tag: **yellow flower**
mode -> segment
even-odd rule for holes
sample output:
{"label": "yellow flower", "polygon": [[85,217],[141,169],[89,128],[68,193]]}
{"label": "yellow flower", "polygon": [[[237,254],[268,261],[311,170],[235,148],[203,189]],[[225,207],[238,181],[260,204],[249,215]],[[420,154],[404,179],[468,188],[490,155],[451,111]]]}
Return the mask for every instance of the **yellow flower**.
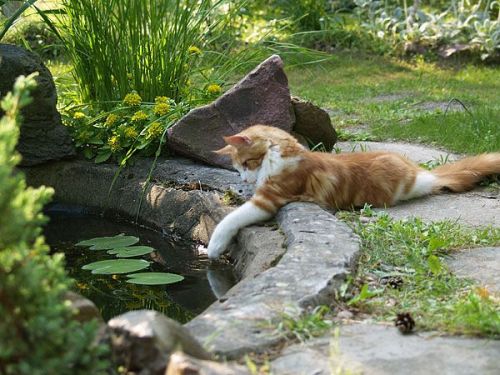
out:
{"label": "yellow flower", "polygon": [[73,118],[77,120],[84,119],[86,117],[85,113],[81,112],[76,112],[73,114]]}
{"label": "yellow flower", "polygon": [[168,97],[164,96],[157,96],[155,99],[155,103],[157,104],[164,103],[168,103],[169,99]]}
{"label": "yellow flower", "polygon": [[163,127],[161,123],[159,122],[153,122],[149,127],[147,130],[146,137],[149,138],[156,138],[162,134],[163,132]]}
{"label": "yellow flower", "polygon": [[154,106],[153,112],[157,115],[162,116],[168,113],[170,106],[168,103],[158,103]]}
{"label": "yellow flower", "polygon": [[133,106],[138,106],[142,102],[142,98],[135,92],[133,92],[126,95],[123,101],[126,105]]}
{"label": "yellow flower", "polygon": [[137,137],[138,135],[138,133],[136,129],[132,127],[126,127],[123,132],[124,136],[127,138],[132,139]]}
{"label": "yellow flower", "polygon": [[119,117],[115,114],[109,114],[106,119],[105,124],[107,127],[111,127],[113,125],[118,121]]}
{"label": "yellow flower", "polygon": [[148,119],[148,115],[143,111],[141,110],[136,112],[135,112],[131,119],[134,122],[138,122],[143,121]]}
{"label": "yellow flower", "polygon": [[207,87],[207,92],[210,94],[217,94],[221,93],[222,89],[218,84],[212,84]]}
{"label": "yellow flower", "polygon": [[199,54],[201,54],[201,50],[197,47],[195,46],[191,46],[188,48],[188,52],[191,54],[201,55]]}
{"label": "yellow flower", "polygon": [[120,149],[120,142],[119,137],[115,135],[116,136],[112,136],[108,141],[108,145],[109,145],[112,152],[114,152]]}

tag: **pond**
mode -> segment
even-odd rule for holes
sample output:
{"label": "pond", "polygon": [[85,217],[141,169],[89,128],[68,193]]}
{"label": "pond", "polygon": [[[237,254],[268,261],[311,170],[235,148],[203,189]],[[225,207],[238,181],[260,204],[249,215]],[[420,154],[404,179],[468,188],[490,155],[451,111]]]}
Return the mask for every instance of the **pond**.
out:
{"label": "pond", "polygon": [[[50,221],[44,228],[44,234],[52,252],[61,252],[65,254],[67,272],[76,282],[76,291],[94,302],[106,321],[115,316],[130,310],[145,309],[157,310],[182,323],[187,322],[205,309],[214,301],[225,293],[235,283],[231,265],[210,263],[206,255],[199,255],[193,241],[175,241],[171,238],[155,231],[123,221],[103,217],[85,208],[58,204],[54,204],[45,209]],[[121,233],[138,237],[140,245],[150,246],[156,249],[153,253],[139,257],[151,262],[150,270],[156,272],[169,272],[182,275],[185,279],[175,284],[150,286],[127,283],[125,275],[97,275],[82,269],[83,265],[112,257],[104,251],[91,251],[87,248],[74,245],[80,241],[103,236],[114,236]]]}

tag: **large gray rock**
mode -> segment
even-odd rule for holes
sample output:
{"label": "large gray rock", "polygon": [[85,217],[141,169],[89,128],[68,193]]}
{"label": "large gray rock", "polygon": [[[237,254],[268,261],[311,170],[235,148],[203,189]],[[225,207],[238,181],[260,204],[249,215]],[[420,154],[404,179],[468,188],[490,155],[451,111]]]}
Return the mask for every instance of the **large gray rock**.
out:
{"label": "large gray rock", "polygon": [[337,140],[337,135],[335,129],[333,128],[329,114],[324,110],[310,102],[304,101],[296,97],[291,98],[296,119],[296,122],[293,129],[294,132],[299,134],[307,140],[310,145],[317,145],[321,143],[327,151],[331,151]]}
{"label": "large gray rock", "polygon": [[187,324],[185,325],[195,337],[216,353],[227,358],[237,358],[248,352],[262,352],[284,339],[275,329],[277,322],[282,320],[283,312],[297,317],[309,307],[331,302],[349,275],[358,255],[359,241],[346,224],[341,222],[331,214],[311,203],[291,203],[281,209],[276,218],[285,238],[286,251],[276,265],[260,273],[254,277],[247,277],[227,292],[225,296]]}
{"label": "large gray rock", "polygon": [[196,341],[182,325],[155,311],[145,310],[129,311],[112,319],[108,323],[113,356],[118,364],[125,366],[127,370],[141,374],[164,374],[170,355],[174,352],[180,350],[196,358],[206,360],[211,359],[211,355],[202,348],[200,344]]}
{"label": "large gray rock", "polygon": [[6,44],[0,44],[0,97],[5,96],[12,88],[16,78],[21,75],[26,75],[36,72],[40,73],[36,79],[38,86],[32,93],[33,102],[22,110],[23,118],[20,137],[17,148],[22,156],[21,166],[30,166],[75,155],[75,150],[70,135],[62,124],[60,115],[56,109],[57,95],[55,86],[51,75],[38,56],[20,47]]}
{"label": "large gray rock", "polygon": [[197,108],[190,112],[168,131],[168,145],[169,149],[186,156],[214,165],[231,168],[231,163],[227,157],[217,155],[212,152],[224,146],[223,136],[235,134],[252,125],[263,124],[278,127],[289,132],[291,131],[295,119],[290,97],[287,78],[283,70],[283,62],[279,56],[273,55],[262,63],[232,88],[215,101],[209,105]]}

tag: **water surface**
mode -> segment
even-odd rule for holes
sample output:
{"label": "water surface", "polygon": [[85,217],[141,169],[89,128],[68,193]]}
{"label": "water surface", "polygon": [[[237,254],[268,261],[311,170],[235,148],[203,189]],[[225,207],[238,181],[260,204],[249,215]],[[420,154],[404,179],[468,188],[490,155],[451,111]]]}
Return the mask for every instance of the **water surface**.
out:
{"label": "water surface", "polygon": [[[195,244],[190,241],[177,242],[157,232],[123,221],[110,220],[95,214],[89,214],[89,210],[79,207],[73,207],[54,204],[45,211],[51,220],[43,230],[52,252],[61,252],[65,254],[68,273],[76,282],[76,291],[93,301],[98,306],[105,321],[126,311],[146,308],[157,310],[182,323],[187,322],[206,308],[234,284],[233,272],[230,266],[222,264],[211,264],[206,257],[198,255]],[[150,268],[142,271],[170,272],[182,275],[185,279],[179,283],[161,286],[152,286],[129,284],[125,275],[93,275],[90,271],[82,270],[81,266],[95,261],[115,258],[104,251],[92,251],[87,248],[74,246],[77,242],[96,237],[117,235],[121,233],[138,237],[140,241],[136,245],[150,246],[158,250],[150,254],[133,259],[145,259],[152,262]]]}

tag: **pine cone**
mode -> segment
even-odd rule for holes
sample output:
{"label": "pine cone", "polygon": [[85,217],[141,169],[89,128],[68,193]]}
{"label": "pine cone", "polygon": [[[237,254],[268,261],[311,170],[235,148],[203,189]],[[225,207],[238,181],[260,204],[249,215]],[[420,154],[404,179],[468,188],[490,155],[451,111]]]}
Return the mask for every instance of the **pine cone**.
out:
{"label": "pine cone", "polygon": [[395,325],[399,330],[402,334],[407,334],[412,332],[415,326],[415,322],[409,313],[398,313],[396,318],[395,321]]}

